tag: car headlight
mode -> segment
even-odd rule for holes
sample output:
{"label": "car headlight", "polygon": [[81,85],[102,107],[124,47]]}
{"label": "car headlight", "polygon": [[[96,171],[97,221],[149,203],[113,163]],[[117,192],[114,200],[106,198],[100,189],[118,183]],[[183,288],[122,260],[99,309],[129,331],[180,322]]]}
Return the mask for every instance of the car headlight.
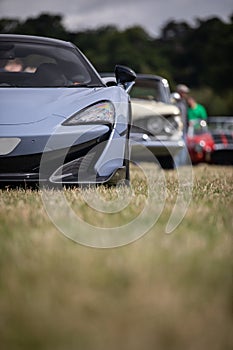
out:
{"label": "car headlight", "polygon": [[151,133],[156,134],[160,133],[163,130],[164,122],[162,118],[158,116],[154,117],[151,117],[147,122],[147,128]]}
{"label": "car headlight", "polygon": [[64,126],[68,126],[81,124],[94,123],[108,123],[113,124],[115,120],[115,111],[114,107],[112,103],[108,101],[103,101],[88,107],[75,114],[63,123]]}

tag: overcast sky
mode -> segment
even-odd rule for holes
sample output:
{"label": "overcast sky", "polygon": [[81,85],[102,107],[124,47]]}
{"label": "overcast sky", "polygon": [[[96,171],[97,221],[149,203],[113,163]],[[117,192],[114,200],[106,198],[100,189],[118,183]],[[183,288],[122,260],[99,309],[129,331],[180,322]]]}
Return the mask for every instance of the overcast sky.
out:
{"label": "overcast sky", "polygon": [[24,19],[37,16],[44,11],[53,14],[61,14],[64,19],[64,23],[67,29],[74,30],[90,29],[111,24],[116,25],[120,30],[135,25],[140,25],[149,33],[153,36],[159,35],[161,27],[167,22],[172,19],[179,21],[184,20],[191,24],[195,24],[195,18],[206,19],[215,15],[225,21],[228,21],[230,16],[233,12],[233,0],[66,0],[0,0],[0,18],[6,17]]}

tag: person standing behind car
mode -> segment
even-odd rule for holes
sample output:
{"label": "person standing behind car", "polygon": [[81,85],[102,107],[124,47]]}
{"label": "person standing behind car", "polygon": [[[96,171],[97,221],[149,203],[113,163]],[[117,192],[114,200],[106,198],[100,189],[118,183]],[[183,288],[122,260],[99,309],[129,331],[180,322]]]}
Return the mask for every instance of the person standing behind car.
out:
{"label": "person standing behind car", "polygon": [[196,100],[192,97],[188,97],[187,101],[188,105],[188,122],[194,122],[198,120],[203,120],[207,121],[207,112],[204,106],[196,102]]}
{"label": "person standing behind car", "polygon": [[177,100],[177,104],[181,112],[182,119],[183,125],[183,131],[185,135],[187,133],[188,125],[188,115],[187,110],[188,112],[188,107],[187,100],[189,96],[190,90],[186,85],[182,84],[178,84],[176,88],[177,91],[180,96],[180,99]]}
{"label": "person standing behind car", "polygon": [[[188,95],[190,91],[188,87],[184,84],[180,84],[176,87],[178,98],[176,99],[176,103],[179,109],[180,109],[183,126],[183,140],[185,144],[186,145],[186,136],[188,128],[188,114],[187,116],[188,107],[187,100],[189,95]],[[176,166],[180,167],[178,166],[186,165],[187,163],[188,154],[187,147],[185,146],[174,158]]]}

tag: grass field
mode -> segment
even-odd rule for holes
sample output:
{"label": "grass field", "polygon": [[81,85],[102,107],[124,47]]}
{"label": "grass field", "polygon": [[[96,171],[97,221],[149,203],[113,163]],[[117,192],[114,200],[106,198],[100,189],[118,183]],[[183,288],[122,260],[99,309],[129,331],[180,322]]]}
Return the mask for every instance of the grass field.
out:
{"label": "grass field", "polygon": [[[166,174],[166,199],[165,206],[158,220],[145,236],[133,243],[113,249],[101,249],[91,248],[75,243],[61,234],[49,219],[43,205],[40,192],[28,190],[0,190],[0,347],[4,350],[18,349],[51,350],[119,350],[139,350],[144,349],[173,350],[231,350],[233,342],[232,234],[233,220],[233,167],[202,166],[193,168],[194,178],[191,204],[184,218],[176,230],[169,234],[165,234],[165,228],[177,195],[177,173],[169,170]],[[95,214],[82,199],[82,189],[68,189],[65,194],[74,210],[86,221],[107,227],[119,225],[137,217],[146,201],[147,187],[144,176],[136,169],[132,169],[132,180],[135,190],[135,194],[129,208],[117,214]],[[100,189],[101,196],[108,199],[116,195],[114,189]],[[151,207],[144,219],[147,220],[155,208]],[[69,225],[69,217],[65,223]]]}

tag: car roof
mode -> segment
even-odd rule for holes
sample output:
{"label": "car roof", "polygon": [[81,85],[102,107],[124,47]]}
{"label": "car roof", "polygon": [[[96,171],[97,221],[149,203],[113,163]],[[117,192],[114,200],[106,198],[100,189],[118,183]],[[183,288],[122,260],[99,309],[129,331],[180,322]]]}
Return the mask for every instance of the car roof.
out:
{"label": "car roof", "polygon": [[[138,74],[137,72],[136,76],[136,80],[158,80],[156,81],[168,80],[162,77],[157,75],[147,74]],[[112,72],[102,72],[100,73],[101,77],[115,77],[115,74]]]}
{"label": "car roof", "polygon": [[146,80],[154,80],[161,81],[165,79],[165,78],[162,77],[157,75],[147,74],[137,74],[137,78],[135,79]]}
{"label": "car roof", "polygon": [[0,34],[0,41],[7,41],[22,42],[35,43],[46,44],[50,44],[69,47],[74,47],[74,45],[72,43],[65,41],[57,39],[45,37],[35,36],[28,35],[8,34]]}

